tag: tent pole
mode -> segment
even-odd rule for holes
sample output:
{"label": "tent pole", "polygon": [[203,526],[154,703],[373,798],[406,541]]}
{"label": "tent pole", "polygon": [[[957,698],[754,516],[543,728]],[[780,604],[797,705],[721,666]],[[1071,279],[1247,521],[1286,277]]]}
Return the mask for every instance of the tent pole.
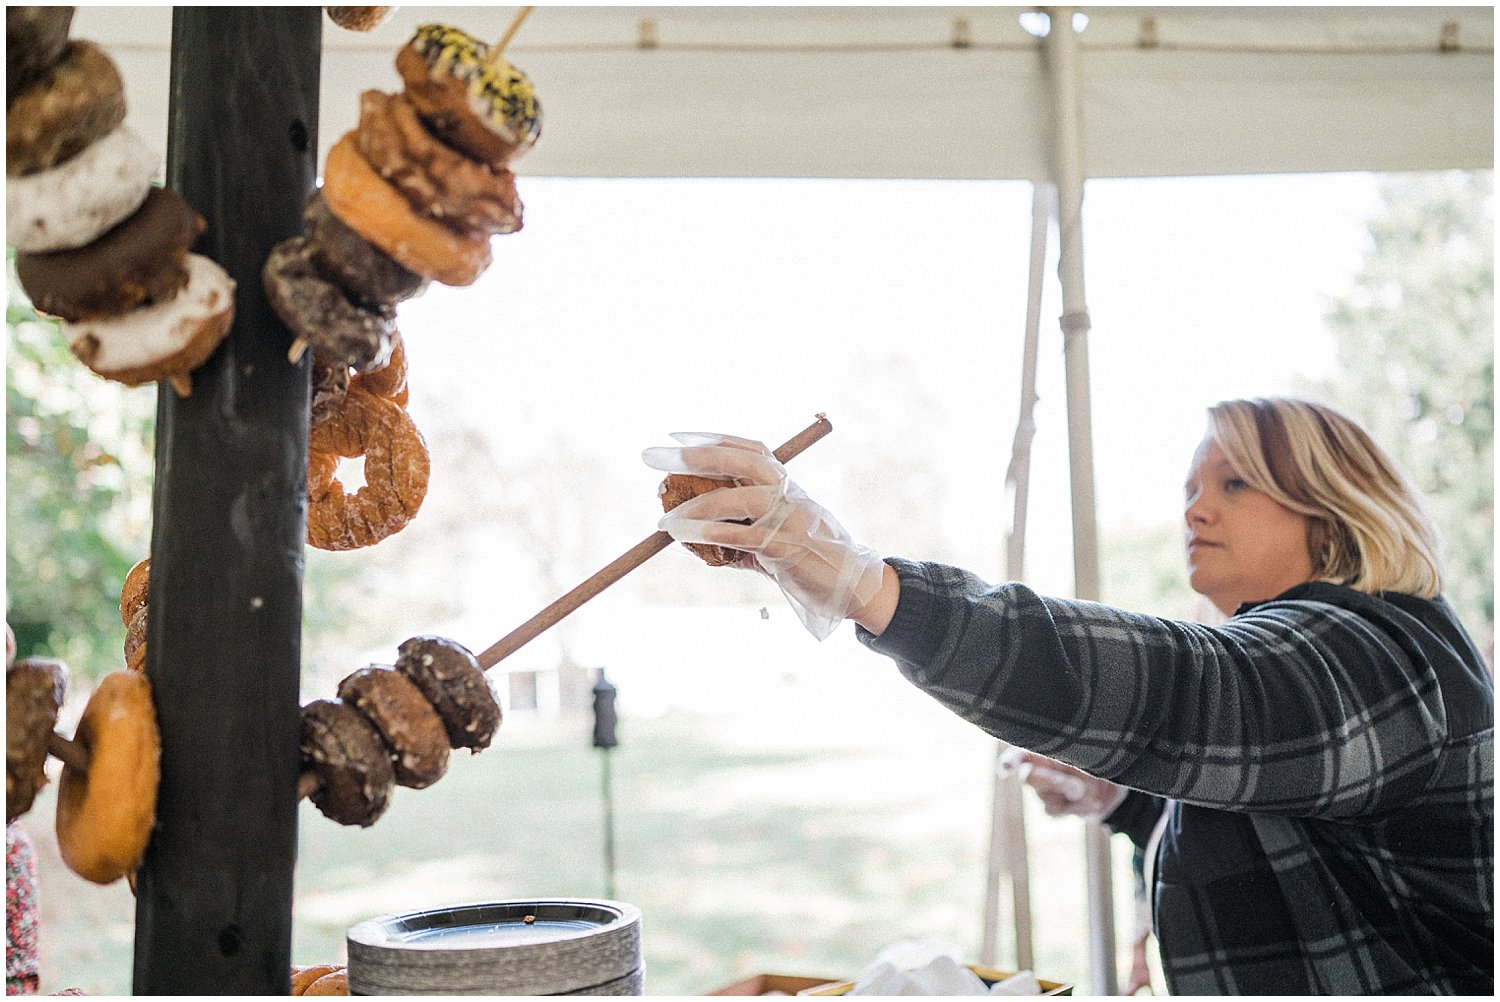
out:
{"label": "tent pole", "polygon": [[[1072,520],[1076,598],[1098,601],[1100,593],[1091,429],[1090,390],[1087,337],[1090,325],[1085,296],[1082,238],[1082,198],[1083,194],[1081,101],[1078,86],[1078,43],[1072,24],[1075,7],[1044,8],[1051,22],[1044,47],[1054,115],[1052,170],[1058,188],[1059,266],[1063,312],[1060,322],[1063,334],[1072,496]],[[1091,993],[1106,996],[1117,991],[1110,859],[1107,833],[1097,821],[1085,823],[1085,849],[1090,927]]]}
{"label": "tent pole", "polygon": [[[1017,971],[1033,968],[1028,858],[1021,780],[1017,774],[999,770],[1000,758],[1009,746],[1002,741],[996,745],[988,874],[980,962],[990,967],[996,966],[1001,887],[1007,881],[1015,935],[1015,964]],[[1048,230],[1053,209],[1055,187],[1047,183],[1034,183],[1026,326],[1024,331],[1020,409],[1007,476],[1013,504],[1012,523],[1006,539],[1006,579],[1014,581],[1023,580],[1031,450],[1035,432],[1034,412],[1038,397],[1036,386],[1040,321]]]}

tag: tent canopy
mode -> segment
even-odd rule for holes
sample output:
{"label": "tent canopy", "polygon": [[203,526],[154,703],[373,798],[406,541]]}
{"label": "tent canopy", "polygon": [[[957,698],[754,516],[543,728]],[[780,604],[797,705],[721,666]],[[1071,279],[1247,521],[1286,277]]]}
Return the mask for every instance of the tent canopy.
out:
{"label": "tent canopy", "polygon": [[[584,177],[782,177],[1047,179],[1051,129],[1042,46],[1020,23],[1028,7],[541,7],[534,9],[506,53],[535,80],[544,108],[544,139],[518,166],[526,175]],[[1113,177],[1375,170],[1479,169],[1493,167],[1493,7],[1483,6],[1397,7],[1084,7],[1089,22],[1079,38],[1085,176]],[[399,89],[393,58],[418,23],[451,23],[493,43],[504,35],[518,7],[398,7],[390,20],[371,33],[348,32],[325,20],[318,159],[357,120],[358,94],[367,88]],[[73,34],[106,44],[126,74],[132,126],[165,151],[170,8],[82,7]]]}

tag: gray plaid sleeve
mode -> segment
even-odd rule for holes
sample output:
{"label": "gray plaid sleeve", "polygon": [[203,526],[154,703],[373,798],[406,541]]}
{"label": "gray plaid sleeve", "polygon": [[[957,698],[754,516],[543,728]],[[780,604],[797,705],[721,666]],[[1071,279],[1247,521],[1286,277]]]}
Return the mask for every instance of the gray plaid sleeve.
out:
{"label": "gray plaid sleeve", "polygon": [[1155,618],[1085,602],[1042,597],[1019,583],[991,586],[966,571],[944,565],[890,559],[901,578],[902,595],[894,620],[879,638],[860,630],[862,643],[893,658],[906,677],[956,713],[996,736],[1138,790],[1205,806],[1288,814],[1345,817],[1386,809],[1419,796],[1432,780],[1448,726],[1442,696],[1431,670],[1401,636],[1354,612],[1320,601],[1288,600],[1261,604],[1219,628]]}

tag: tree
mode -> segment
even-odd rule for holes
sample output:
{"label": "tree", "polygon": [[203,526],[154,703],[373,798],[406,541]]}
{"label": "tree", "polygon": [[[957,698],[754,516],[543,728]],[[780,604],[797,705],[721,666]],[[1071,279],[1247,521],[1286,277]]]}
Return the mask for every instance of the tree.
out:
{"label": "tree", "polygon": [[1444,541],[1445,594],[1492,660],[1494,613],[1493,576],[1493,437],[1494,429],[1492,172],[1391,175],[1381,182],[1381,209],[1369,223],[1370,243],[1352,290],[1330,302],[1325,319],[1336,340],[1340,371],[1335,378],[1309,385],[1308,390],[1359,420],[1390,452],[1426,498]]}
{"label": "tree", "polygon": [[38,654],[61,658],[81,677],[96,678],[123,665],[124,626],[119,615],[119,597],[126,571],[149,550],[155,395],[151,390],[127,388],[98,378],[71,356],[55,322],[37,314],[18,287],[10,250],[7,316],[8,335],[6,442],[7,620],[16,632],[19,656]]}

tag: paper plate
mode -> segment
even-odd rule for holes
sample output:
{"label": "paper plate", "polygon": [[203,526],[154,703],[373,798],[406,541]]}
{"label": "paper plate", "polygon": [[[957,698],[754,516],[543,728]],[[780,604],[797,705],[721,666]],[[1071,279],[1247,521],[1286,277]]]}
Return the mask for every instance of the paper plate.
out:
{"label": "paper plate", "polygon": [[369,919],[350,928],[347,933],[349,987],[352,995],[552,995],[575,994],[618,995],[643,994],[643,972],[639,910],[630,904],[603,900],[545,899],[478,903]]}

